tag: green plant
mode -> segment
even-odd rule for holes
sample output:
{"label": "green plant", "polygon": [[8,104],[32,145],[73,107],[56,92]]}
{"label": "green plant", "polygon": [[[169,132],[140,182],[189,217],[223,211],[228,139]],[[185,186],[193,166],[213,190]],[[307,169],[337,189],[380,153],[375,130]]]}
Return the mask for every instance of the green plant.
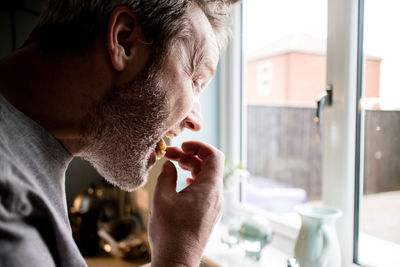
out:
{"label": "green plant", "polygon": [[225,159],[225,165],[223,178],[224,188],[228,188],[233,183],[233,179],[234,177],[243,176],[247,176],[248,174],[247,170],[245,168],[242,163],[243,162],[235,163],[233,162],[228,159]]}

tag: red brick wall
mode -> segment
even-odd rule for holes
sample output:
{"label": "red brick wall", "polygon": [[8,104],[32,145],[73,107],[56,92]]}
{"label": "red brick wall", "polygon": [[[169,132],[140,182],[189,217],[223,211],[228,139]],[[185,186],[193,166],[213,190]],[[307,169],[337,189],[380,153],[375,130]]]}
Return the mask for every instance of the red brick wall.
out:
{"label": "red brick wall", "polygon": [[[283,105],[311,107],[315,106],[316,100],[321,92],[325,89],[326,83],[326,59],[325,55],[291,52],[288,53],[250,61],[246,65],[245,86],[247,103],[256,104]],[[364,78],[365,90],[365,97],[379,97],[380,67],[380,60],[372,59],[367,59],[365,66]],[[263,96],[257,93],[257,70],[258,64],[263,61],[270,61],[272,64],[272,91],[270,94]]]}

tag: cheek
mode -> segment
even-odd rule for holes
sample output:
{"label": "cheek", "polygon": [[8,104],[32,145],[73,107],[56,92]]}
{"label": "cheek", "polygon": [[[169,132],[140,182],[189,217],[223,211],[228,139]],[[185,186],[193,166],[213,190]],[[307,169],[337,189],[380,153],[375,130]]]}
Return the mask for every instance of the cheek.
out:
{"label": "cheek", "polygon": [[173,101],[171,101],[170,111],[171,110],[170,116],[171,122],[170,124],[174,125],[184,120],[189,114],[193,106],[194,101],[194,97],[193,93],[190,88],[190,92],[189,90],[182,90],[178,93],[177,91],[172,97]]}

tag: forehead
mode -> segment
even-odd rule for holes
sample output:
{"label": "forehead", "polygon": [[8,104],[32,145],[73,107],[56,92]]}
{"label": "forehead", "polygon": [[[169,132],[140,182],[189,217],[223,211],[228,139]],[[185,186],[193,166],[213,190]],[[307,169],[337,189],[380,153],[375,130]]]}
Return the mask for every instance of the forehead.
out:
{"label": "forehead", "polygon": [[203,57],[205,57],[205,63],[214,67],[217,65],[219,56],[219,51],[215,34],[210,23],[208,19],[201,9],[194,3],[189,12],[189,19],[192,27],[192,35],[190,39],[189,50],[191,47],[194,51],[190,54],[203,54]]}

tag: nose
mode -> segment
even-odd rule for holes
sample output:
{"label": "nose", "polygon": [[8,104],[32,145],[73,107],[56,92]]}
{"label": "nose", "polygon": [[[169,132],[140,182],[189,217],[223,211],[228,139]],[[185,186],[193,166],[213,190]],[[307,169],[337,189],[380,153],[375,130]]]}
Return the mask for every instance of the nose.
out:
{"label": "nose", "polygon": [[184,124],[184,127],[190,130],[195,131],[200,131],[202,127],[203,121],[201,110],[201,106],[199,101],[195,101],[192,109],[188,116],[183,120]]}

